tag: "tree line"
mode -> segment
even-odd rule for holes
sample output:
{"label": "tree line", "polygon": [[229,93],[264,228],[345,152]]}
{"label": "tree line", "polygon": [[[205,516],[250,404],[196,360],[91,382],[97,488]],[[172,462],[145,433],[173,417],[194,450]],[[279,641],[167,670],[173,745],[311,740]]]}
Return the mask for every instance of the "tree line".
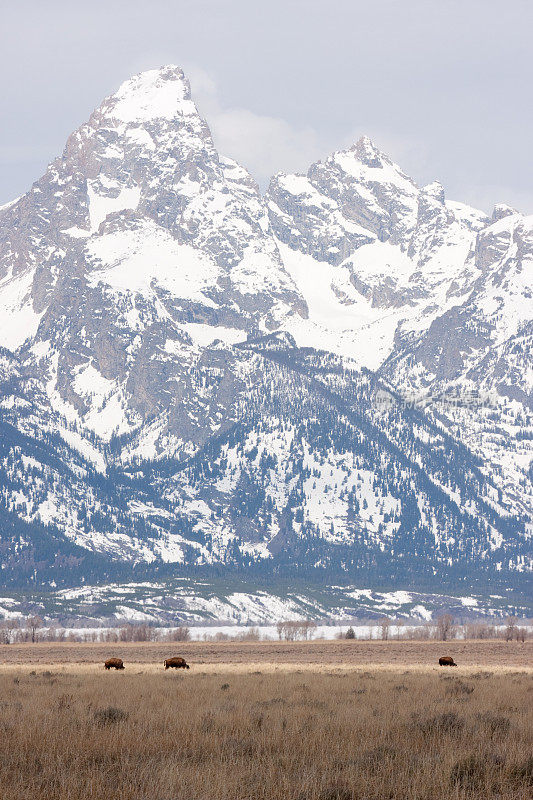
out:
{"label": "tree line", "polygon": [[377,622],[377,636],[374,636],[374,628],[369,626],[367,635],[357,636],[351,625],[345,633],[340,633],[338,638],[354,639],[358,638],[365,639],[377,638],[384,641],[391,639],[402,640],[424,640],[435,639],[441,641],[448,641],[454,639],[501,639],[524,642],[528,636],[528,631],[527,627],[519,625],[516,617],[512,616],[507,617],[503,626],[500,621],[490,622],[473,622],[461,624],[456,624],[451,614],[443,614],[422,625],[410,625],[406,626],[403,620],[393,620],[387,617],[381,617]]}
{"label": "tree line", "polygon": [[[393,619],[384,616],[376,621],[362,624],[357,632],[351,624],[346,630],[340,629],[335,638],[353,640],[434,640],[446,641],[457,639],[500,639],[523,642],[530,636],[528,628],[513,616],[508,616],[504,624],[499,620],[472,622],[457,624],[451,614],[443,614],[423,624],[411,624],[409,620]],[[184,626],[162,628],[147,624],[131,622],[120,626],[88,630],[79,629],[73,630],[55,625],[44,626],[42,619],[36,615],[25,618],[7,618],[0,621],[0,644],[48,642],[184,642],[192,640],[191,628]],[[317,623],[309,619],[278,621],[275,627],[278,639],[282,641],[308,641],[319,637]],[[250,626],[244,630],[236,628],[235,634],[223,631],[204,632],[202,638],[206,641],[254,641],[272,639],[259,628]]]}

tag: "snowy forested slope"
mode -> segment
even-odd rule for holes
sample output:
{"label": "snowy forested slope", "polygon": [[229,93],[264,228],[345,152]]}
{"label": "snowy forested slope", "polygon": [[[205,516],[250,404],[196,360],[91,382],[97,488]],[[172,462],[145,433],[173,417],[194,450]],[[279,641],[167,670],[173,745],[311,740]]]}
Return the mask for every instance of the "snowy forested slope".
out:
{"label": "snowy forested slope", "polygon": [[25,196],[0,209],[0,540],[3,583],[113,579],[144,569],[182,575],[205,569],[261,575],[279,573],[355,577],[398,585],[489,579],[519,585],[531,564],[531,313],[532,221],[501,205],[491,217],[447,198],[438,182],[421,188],[367,138],[311,167],[306,175],[276,175],[264,198],[246,169],[220,155],[190,96],[187,79],[176,66],[135,75],[104,101]]}

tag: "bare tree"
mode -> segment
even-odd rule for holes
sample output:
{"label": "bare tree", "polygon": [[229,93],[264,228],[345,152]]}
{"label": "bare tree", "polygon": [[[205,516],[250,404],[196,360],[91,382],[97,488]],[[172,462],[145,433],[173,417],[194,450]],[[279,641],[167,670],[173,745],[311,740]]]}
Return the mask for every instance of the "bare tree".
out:
{"label": "bare tree", "polygon": [[37,630],[42,624],[42,620],[38,615],[33,615],[27,618],[26,624],[29,631],[32,643],[35,643],[36,639],[36,634]]}
{"label": "bare tree", "polygon": [[188,627],[184,626],[180,626],[170,631],[169,637],[171,641],[182,642],[190,640],[190,631]]}
{"label": "bare tree", "polygon": [[526,638],[527,633],[525,628],[523,627],[517,627],[516,630],[516,640],[521,642],[524,643]]}
{"label": "bare tree", "polygon": [[11,644],[12,642],[13,633],[19,626],[18,620],[13,618],[7,618],[0,623],[0,642],[4,644]]}
{"label": "bare tree", "polygon": [[515,639],[517,627],[516,622],[517,622],[516,617],[512,616],[508,616],[506,620],[505,639],[507,642],[512,641],[514,637]]}
{"label": "bare tree", "polygon": [[495,633],[494,627],[483,622],[474,622],[465,624],[464,629],[464,639],[484,639],[493,638]]}
{"label": "bare tree", "polygon": [[301,628],[300,628],[302,636],[305,640],[312,639],[315,634],[317,625],[314,621],[307,619],[301,623]]}
{"label": "bare tree", "polygon": [[429,625],[426,622],[425,624],[412,626],[407,629],[407,636],[409,640],[428,640],[430,637],[430,633],[431,633]]}
{"label": "bare tree", "polygon": [[299,623],[295,621],[286,621],[284,628],[284,636],[287,641],[293,641],[297,638]]}
{"label": "bare tree", "polygon": [[239,633],[236,638],[240,641],[260,641],[260,633],[259,628],[255,627],[249,627],[243,632]]}
{"label": "bare tree", "polygon": [[57,633],[56,629],[54,625],[51,625],[48,629],[47,633],[46,634],[46,640],[49,641],[53,641],[51,642],[57,641]]}
{"label": "bare tree", "polygon": [[436,629],[437,637],[442,641],[447,641],[453,637],[454,631],[453,623],[454,623],[453,617],[449,614],[443,614],[436,618]]}
{"label": "bare tree", "polygon": [[312,638],[314,636],[316,628],[316,623],[310,620],[289,620],[291,621],[279,622],[277,625],[278,636],[280,640],[283,638],[287,641],[293,641],[301,638],[306,639]]}
{"label": "bare tree", "polygon": [[379,622],[381,639],[385,641],[389,639],[389,632],[391,621],[389,618],[384,616],[384,617],[380,618]]}

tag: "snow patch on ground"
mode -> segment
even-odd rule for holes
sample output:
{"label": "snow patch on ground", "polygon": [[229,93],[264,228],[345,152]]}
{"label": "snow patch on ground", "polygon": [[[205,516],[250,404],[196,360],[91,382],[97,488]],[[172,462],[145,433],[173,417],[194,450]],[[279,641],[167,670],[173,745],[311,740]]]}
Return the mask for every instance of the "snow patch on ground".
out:
{"label": "snow patch on ground", "polygon": [[137,187],[119,187],[119,194],[115,197],[109,196],[98,191],[100,183],[96,181],[88,181],[88,185],[87,189],[89,200],[89,209],[91,228],[92,231],[97,231],[100,225],[106,218],[110,214],[129,209],[136,209],[140,199],[140,189]]}
{"label": "snow patch on ground", "polygon": [[15,351],[27,339],[35,336],[42,316],[44,312],[36,313],[33,308],[32,289],[34,274],[31,269],[14,275],[10,272],[7,276],[0,281],[0,307],[2,311],[2,318],[0,322],[0,345]]}
{"label": "snow patch on ground", "polygon": [[203,348],[211,344],[216,340],[220,340],[225,344],[231,345],[246,340],[246,332],[242,330],[220,326],[214,326],[198,323],[182,323],[181,327],[185,329],[192,339],[195,344]]}
{"label": "snow patch on ground", "polygon": [[82,397],[88,397],[96,404],[100,406],[116,387],[116,383],[114,381],[104,378],[91,362],[78,370],[73,381],[73,388],[76,393]]}
{"label": "snow patch on ground", "polygon": [[178,243],[169,232],[150,221],[146,220],[133,229],[113,232],[93,239],[87,245],[88,252],[95,261],[93,270],[89,274],[90,285],[95,286],[100,282],[122,293],[135,292],[145,296],[153,294],[152,281],[175,297],[199,302],[205,305],[214,305],[203,292],[215,285],[219,274],[219,267],[207,256],[191,246]]}
{"label": "snow patch on ground", "polygon": [[63,428],[59,428],[59,432],[64,441],[73,449],[80,453],[85,459],[93,465],[96,470],[102,474],[106,474],[107,470],[107,465],[104,455],[93,445],[85,438],[81,436],[78,432]]}

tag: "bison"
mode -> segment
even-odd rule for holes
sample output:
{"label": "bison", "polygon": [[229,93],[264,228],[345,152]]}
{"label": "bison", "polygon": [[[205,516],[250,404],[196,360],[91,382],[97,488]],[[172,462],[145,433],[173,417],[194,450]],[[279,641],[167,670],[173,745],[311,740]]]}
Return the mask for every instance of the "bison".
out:
{"label": "bison", "polygon": [[107,670],[114,668],[117,670],[124,670],[124,664],[122,659],[116,658],[113,658],[106,660],[103,667]]}
{"label": "bison", "polygon": [[189,669],[189,666],[182,657],[174,657],[164,661],[165,670],[169,668],[184,668]]}
{"label": "bison", "polygon": [[440,657],[439,660],[439,666],[449,666],[456,667],[457,665],[454,661],[452,657],[448,656],[444,657]]}

